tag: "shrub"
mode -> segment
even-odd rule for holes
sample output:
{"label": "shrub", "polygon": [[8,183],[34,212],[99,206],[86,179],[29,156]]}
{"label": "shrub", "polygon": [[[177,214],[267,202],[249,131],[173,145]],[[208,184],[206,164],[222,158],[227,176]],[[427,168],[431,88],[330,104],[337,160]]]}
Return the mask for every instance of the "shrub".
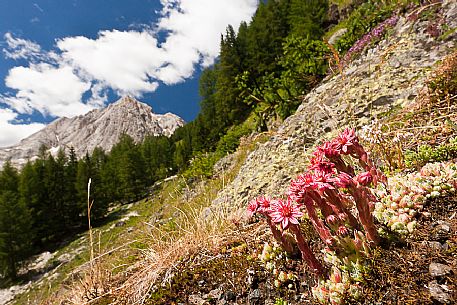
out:
{"label": "shrub", "polygon": [[240,143],[240,138],[251,133],[253,129],[247,124],[240,124],[242,125],[237,125],[228,130],[226,134],[218,141],[216,148],[216,153],[219,157],[223,157],[227,154],[234,152],[238,147]]}
{"label": "shrub", "polygon": [[360,6],[355,10],[351,14],[345,22],[345,27],[347,28],[347,32],[336,42],[335,47],[340,53],[344,53],[350,49],[360,38],[375,27],[378,24],[387,18],[392,15],[393,10],[396,6],[392,5],[386,5],[385,3],[378,1],[368,1]]}
{"label": "shrub", "polygon": [[190,164],[188,168],[183,172],[183,176],[187,179],[196,178],[203,178],[201,177],[210,178],[213,174],[213,170],[214,164],[220,159],[216,153],[200,153],[195,156],[190,160]]}
{"label": "shrub", "polygon": [[418,168],[430,162],[440,162],[449,160],[457,157],[457,138],[453,138],[448,143],[433,147],[429,145],[422,145],[417,148],[417,151],[409,150],[405,152],[405,163],[407,167],[412,168]]}

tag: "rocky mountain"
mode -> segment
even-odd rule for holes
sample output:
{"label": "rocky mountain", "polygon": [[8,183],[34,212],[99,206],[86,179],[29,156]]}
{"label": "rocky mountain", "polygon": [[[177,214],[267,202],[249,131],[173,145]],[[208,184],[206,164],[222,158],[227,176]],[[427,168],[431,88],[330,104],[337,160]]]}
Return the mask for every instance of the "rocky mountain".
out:
{"label": "rocky mountain", "polygon": [[95,147],[101,147],[108,152],[123,133],[128,134],[136,141],[140,141],[147,135],[160,135],[171,136],[176,129],[184,124],[184,120],[173,113],[155,114],[150,106],[128,96],[122,98],[105,108],[94,110],[86,114],[70,118],[63,117],[56,120],[38,132],[22,140],[16,145],[0,149],[0,164],[10,158],[12,163],[19,166],[37,155],[40,147],[43,144],[50,149],[51,153],[56,153],[60,148],[67,149],[73,146],[78,157],[83,156],[87,152],[91,153]]}

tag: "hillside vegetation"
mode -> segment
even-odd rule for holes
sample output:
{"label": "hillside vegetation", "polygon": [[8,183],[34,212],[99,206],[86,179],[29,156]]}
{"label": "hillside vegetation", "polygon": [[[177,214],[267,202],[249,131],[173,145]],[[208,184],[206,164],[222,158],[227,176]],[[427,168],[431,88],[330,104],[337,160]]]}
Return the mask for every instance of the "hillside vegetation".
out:
{"label": "hillside vegetation", "polygon": [[[251,23],[241,25],[237,33],[229,26],[221,42],[220,62],[205,71],[200,81],[202,105],[198,118],[177,131],[172,137],[149,138],[139,144],[124,136],[108,155],[99,150],[79,161],[61,152],[57,159],[44,155],[18,173],[7,164],[0,174],[0,258],[2,274],[9,284],[35,279],[35,283],[27,286],[27,292],[14,299],[15,304],[403,304],[451,304],[457,299],[456,204],[453,198],[457,181],[455,118],[457,66],[456,46],[457,6],[453,1],[422,3],[411,1],[369,1],[356,5],[342,1],[285,1],[262,1]],[[72,235],[36,275],[20,268],[31,254],[56,249],[58,240]],[[93,202],[93,220],[97,227],[84,234],[88,203]],[[330,16],[336,8],[345,18],[337,26]],[[93,178],[88,200],[87,179]],[[45,180],[45,188],[32,188]],[[21,219],[13,223],[7,219]]]}

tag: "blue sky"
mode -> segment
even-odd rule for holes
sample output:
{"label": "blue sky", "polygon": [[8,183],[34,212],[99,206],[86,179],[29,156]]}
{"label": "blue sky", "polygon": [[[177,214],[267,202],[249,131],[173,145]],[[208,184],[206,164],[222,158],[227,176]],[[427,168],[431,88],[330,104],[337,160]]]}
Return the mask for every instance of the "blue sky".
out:
{"label": "blue sky", "polygon": [[192,120],[199,111],[198,80],[201,70],[213,64],[219,52],[220,34],[224,32],[227,25],[232,24],[236,29],[241,21],[249,21],[257,6],[257,0],[0,0],[0,147],[14,144],[59,117],[80,115],[113,102],[123,95],[131,95],[151,105],[156,113],[172,112],[181,116],[187,121]]}

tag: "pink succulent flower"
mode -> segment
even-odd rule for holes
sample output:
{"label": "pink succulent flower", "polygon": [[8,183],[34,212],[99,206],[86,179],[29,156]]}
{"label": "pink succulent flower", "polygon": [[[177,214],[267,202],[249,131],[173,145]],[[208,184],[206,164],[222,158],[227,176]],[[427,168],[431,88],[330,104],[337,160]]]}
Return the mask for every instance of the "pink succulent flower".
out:
{"label": "pink succulent flower", "polygon": [[336,150],[340,151],[343,154],[351,154],[351,150],[353,146],[358,145],[358,139],[355,133],[355,131],[356,130],[347,128],[341,133],[332,141]]}
{"label": "pink succulent flower", "polygon": [[335,164],[329,161],[323,160],[318,161],[320,162],[311,162],[309,169],[312,170],[319,172],[322,172],[326,174],[330,174],[334,173]]}
{"label": "pink succulent flower", "polygon": [[300,210],[300,207],[292,202],[291,200],[285,200],[278,199],[271,202],[272,211],[269,214],[271,218],[274,223],[280,223],[282,228],[285,230],[289,227],[289,224],[293,224],[297,225],[299,224],[298,219],[304,215]]}
{"label": "pink succulent flower", "polygon": [[249,217],[252,217],[257,211],[259,207],[259,202],[258,204],[257,199],[254,199],[250,201],[247,208],[247,213]]}
{"label": "pink succulent flower", "polygon": [[364,186],[366,186],[372,183],[373,181],[373,175],[369,172],[365,172],[357,175],[355,179],[356,179],[358,183]]}
{"label": "pink succulent flower", "polygon": [[321,145],[322,146],[317,147],[317,151],[321,154],[326,155],[324,156],[331,160],[340,156],[340,152],[337,146],[334,142],[326,142]]}
{"label": "pink succulent flower", "polygon": [[350,232],[346,226],[340,226],[337,231],[337,235],[343,237],[348,236]]}
{"label": "pink succulent flower", "polygon": [[259,206],[258,210],[261,212],[265,214],[268,214],[271,210],[271,203],[269,198],[262,196],[257,198],[257,202]]}
{"label": "pink succulent flower", "polygon": [[326,218],[326,220],[327,224],[331,226],[331,227],[335,226],[339,224],[339,220],[335,215],[331,215]]}
{"label": "pink succulent flower", "polygon": [[352,178],[349,174],[342,172],[344,173],[340,173],[334,181],[336,186],[342,188],[350,188],[354,186],[354,182]]}
{"label": "pink succulent flower", "polygon": [[323,192],[328,189],[334,189],[333,185],[331,184],[336,180],[332,177],[332,173],[327,173],[320,171],[316,171],[312,177],[314,182],[310,185],[316,190],[317,190],[322,193]]}
{"label": "pink succulent flower", "polygon": [[309,173],[303,173],[305,174],[300,174],[297,178],[297,179],[291,181],[290,186],[288,191],[288,195],[290,198],[298,203],[303,203],[308,191],[311,190],[311,185],[314,181],[312,175]]}

